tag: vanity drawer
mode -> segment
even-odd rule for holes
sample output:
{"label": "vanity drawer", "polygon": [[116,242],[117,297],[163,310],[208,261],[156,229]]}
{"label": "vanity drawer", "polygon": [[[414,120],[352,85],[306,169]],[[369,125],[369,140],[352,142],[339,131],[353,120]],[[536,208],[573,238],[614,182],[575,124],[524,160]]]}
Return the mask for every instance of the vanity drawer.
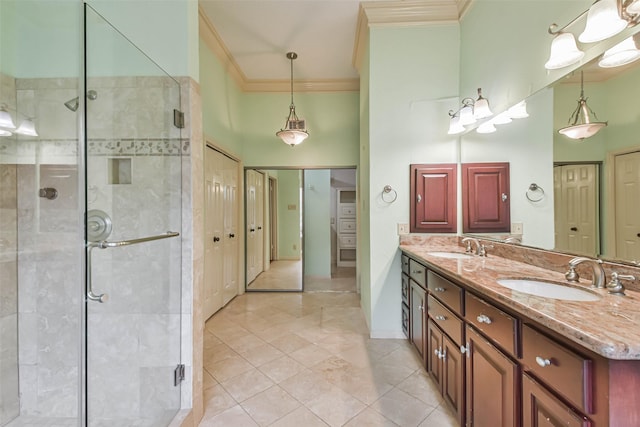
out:
{"label": "vanity drawer", "polygon": [[401,256],[401,266],[402,272],[408,275],[409,273],[409,257],[403,254]]}
{"label": "vanity drawer", "polygon": [[428,295],[428,314],[433,320],[459,347],[463,341],[464,327],[464,322],[431,295]]}
{"label": "vanity drawer", "polygon": [[406,274],[402,274],[402,302],[407,305],[409,305],[409,297],[410,291],[409,278]]}
{"label": "vanity drawer", "polygon": [[347,204],[341,203],[340,210],[339,215],[340,213],[340,217],[355,217],[356,215],[356,205],[354,204]]}
{"label": "vanity drawer", "polygon": [[426,276],[427,272],[426,267],[412,259],[409,259],[409,274],[410,278],[420,285],[422,288],[426,289]]}
{"label": "vanity drawer", "polygon": [[341,233],[355,233],[356,231],[356,221],[351,219],[339,219],[338,232]]}
{"label": "vanity drawer", "polygon": [[356,241],[357,239],[355,235],[340,235],[339,237],[340,243],[340,247],[343,248],[354,248],[358,245],[356,245]]}
{"label": "vanity drawer", "polygon": [[465,306],[466,312],[465,319],[472,324],[477,329],[481,331],[490,339],[513,356],[518,356],[517,345],[517,340],[518,320],[509,315],[496,307],[480,299],[474,295],[467,293],[466,297]]}
{"label": "vanity drawer", "polygon": [[439,300],[460,316],[463,316],[463,305],[464,291],[461,287],[431,271],[428,271],[427,282],[429,291]]}
{"label": "vanity drawer", "polygon": [[593,369],[591,360],[565,347],[528,326],[523,325],[523,363],[528,371],[533,373],[536,377],[545,382],[549,387],[562,395],[585,413],[593,413]]}

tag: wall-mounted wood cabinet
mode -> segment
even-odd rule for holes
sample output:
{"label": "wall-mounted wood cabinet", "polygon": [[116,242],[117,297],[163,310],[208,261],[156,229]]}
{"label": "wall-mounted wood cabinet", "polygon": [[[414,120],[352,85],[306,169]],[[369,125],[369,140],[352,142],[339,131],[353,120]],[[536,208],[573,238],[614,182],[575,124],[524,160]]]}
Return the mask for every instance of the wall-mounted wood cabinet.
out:
{"label": "wall-mounted wood cabinet", "polygon": [[410,209],[410,232],[415,233],[427,232],[434,233],[455,233],[457,229],[457,200],[456,196],[457,186],[457,164],[411,164],[410,169],[410,192],[411,196]]}
{"label": "wall-mounted wood cabinet", "polygon": [[468,233],[499,232],[510,232],[510,198],[509,163],[469,163],[462,165],[462,197],[463,219],[463,232]]}

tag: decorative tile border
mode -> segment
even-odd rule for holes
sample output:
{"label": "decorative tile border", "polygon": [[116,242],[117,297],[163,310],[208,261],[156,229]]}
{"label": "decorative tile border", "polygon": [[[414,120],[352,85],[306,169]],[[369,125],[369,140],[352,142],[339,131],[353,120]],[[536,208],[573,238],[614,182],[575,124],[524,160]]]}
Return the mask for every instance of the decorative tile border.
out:
{"label": "decorative tile border", "polygon": [[190,155],[190,140],[182,138],[167,138],[153,139],[129,139],[89,140],[87,146],[89,156],[182,156],[186,156]]}

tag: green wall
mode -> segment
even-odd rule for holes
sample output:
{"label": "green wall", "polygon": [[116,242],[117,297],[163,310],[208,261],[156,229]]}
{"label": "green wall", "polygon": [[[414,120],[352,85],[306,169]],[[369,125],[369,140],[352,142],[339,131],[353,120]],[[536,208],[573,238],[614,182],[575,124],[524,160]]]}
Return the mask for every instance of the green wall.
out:
{"label": "green wall", "polygon": [[331,206],[329,202],[331,195],[331,170],[325,169],[321,170],[304,170],[304,189],[304,230],[305,234],[304,271],[305,276],[331,277]]}
{"label": "green wall", "polygon": [[[459,79],[459,24],[440,24],[405,27],[372,27],[369,32],[368,143],[364,141],[363,152],[368,149],[369,173],[362,180],[360,195],[364,220],[369,231],[361,238],[370,240],[366,254],[362,254],[362,268],[371,279],[362,281],[363,296],[369,292],[371,308],[370,327],[372,337],[401,337],[401,303],[400,280],[401,275],[396,224],[409,222],[409,164],[451,162],[457,161],[457,138],[447,135],[448,126],[447,111],[456,105]],[[384,185],[391,185],[398,193],[397,201],[390,204],[383,201],[381,196]]]}
{"label": "green wall", "polygon": [[[300,197],[302,182],[302,173],[298,170],[279,170],[277,173],[278,220],[278,258],[286,260],[299,260],[302,248],[300,236],[301,228]],[[294,206],[296,209],[289,209],[289,206]]]}

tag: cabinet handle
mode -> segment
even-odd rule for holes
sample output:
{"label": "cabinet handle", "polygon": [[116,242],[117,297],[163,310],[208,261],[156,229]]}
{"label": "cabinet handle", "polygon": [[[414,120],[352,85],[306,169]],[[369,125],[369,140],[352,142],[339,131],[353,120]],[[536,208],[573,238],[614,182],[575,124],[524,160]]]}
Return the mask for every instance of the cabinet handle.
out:
{"label": "cabinet handle", "polygon": [[436,349],[434,352],[435,355],[439,358],[441,358],[441,354],[440,349]]}
{"label": "cabinet handle", "polygon": [[487,325],[492,323],[492,319],[487,316],[483,314],[477,316],[477,321],[480,323],[486,323]]}
{"label": "cabinet handle", "polygon": [[436,314],[435,319],[441,321],[445,321],[446,319],[446,317],[441,315],[437,315]]}
{"label": "cabinet handle", "polygon": [[467,342],[465,346],[461,345],[460,348],[460,350],[461,354],[467,354],[467,357],[469,357],[469,345]]}
{"label": "cabinet handle", "polygon": [[551,361],[552,360],[543,358],[544,357],[537,356],[535,360],[538,365],[543,368],[551,365]]}
{"label": "cabinet handle", "polygon": [[424,307],[423,305],[420,305],[416,308],[420,311],[423,311],[424,313]]}
{"label": "cabinet handle", "polygon": [[422,199],[420,193],[417,197],[417,202],[420,203]]}
{"label": "cabinet handle", "polygon": [[421,270],[412,270],[412,274],[423,274],[423,271]]}
{"label": "cabinet handle", "polygon": [[436,287],[434,290],[437,292],[444,292],[447,290],[444,288],[440,287]]}

